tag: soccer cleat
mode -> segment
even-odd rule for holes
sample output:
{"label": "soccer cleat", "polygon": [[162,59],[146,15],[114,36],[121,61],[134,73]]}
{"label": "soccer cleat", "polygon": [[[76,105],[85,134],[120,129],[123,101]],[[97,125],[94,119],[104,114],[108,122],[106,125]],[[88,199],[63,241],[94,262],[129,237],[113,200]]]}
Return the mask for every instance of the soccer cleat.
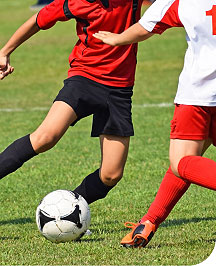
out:
{"label": "soccer cleat", "polygon": [[132,247],[136,248],[145,247],[149,242],[153,236],[156,230],[156,228],[154,224],[153,224],[149,221],[145,221],[145,222],[134,224],[136,223],[126,222],[124,225],[129,228],[132,228],[132,231],[125,236],[121,241],[121,245],[124,247]]}

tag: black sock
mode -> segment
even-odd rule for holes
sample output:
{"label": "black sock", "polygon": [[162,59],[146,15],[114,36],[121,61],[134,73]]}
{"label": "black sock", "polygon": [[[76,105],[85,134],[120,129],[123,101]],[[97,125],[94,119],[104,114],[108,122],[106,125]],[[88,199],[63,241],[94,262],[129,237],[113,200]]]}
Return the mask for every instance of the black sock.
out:
{"label": "black sock", "polygon": [[97,169],[97,170],[86,177],[85,178],[82,182],[74,191],[84,197],[88,204],[89,204],[99,199],[105,198],[108,193],[114,186],[108,186],[103,183],[100,178],[99,173],[99,169]]}
{"label": "black sock", "polygon": [[14,141],[11,145],[10,145],[1,153],[0,154],[0,179],[9,174],[13,172],[23,165],[24,161],[25,162],[36,155],[38,154],[34,151],[30,141],[30,135],[28,135]]}

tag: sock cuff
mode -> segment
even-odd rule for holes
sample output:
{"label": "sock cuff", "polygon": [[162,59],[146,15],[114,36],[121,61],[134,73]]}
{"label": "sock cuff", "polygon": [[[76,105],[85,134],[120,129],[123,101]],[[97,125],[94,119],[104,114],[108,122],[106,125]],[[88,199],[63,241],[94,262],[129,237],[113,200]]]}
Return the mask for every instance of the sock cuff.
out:
{"label": "sock cuff", "polygon": [[74,191],[83,196],[86,200],[88,204],[89,204],[99,199],[105,198],[108,193],[114,186],[108,186],[102,182],[102,181],[100,178],[100,169],[97,169],[96,171],[88,175],[76,189],[74,189]]}
{"label": "sock cuff", "polygon": [[98,183],[98,187],[100,187],[103,191],[108,193],[115,185],[111,186],[109,186],[103,183],[100,177],[100,169],[97,169],[94,173],[96,174],[94,175],[93,176],[94,180],[97,185]]}
{"label": "sock cuff", "polygon": [[189,162],[194,156],[187,156],[183,157],[179,162],[178,165],[178,172],[181,177],[184,177],[185,175],[185,170],[187,166],[187,165]]}
{"label": "sock cuff", "polygon": [[[20,160],[22,161],[26,161],[33,157],[37,155],[37,154],[34,150],[31,143],[30,138],[30,134],[27,135],[21,138],[14,141],[15,149],[18,155]],[[24,151],[26,152],[23,152]]]}
{"label": "sock cuff", "polygon": [[171,167],[170,165],[166,173],[166,174],[170,174],[173,175],[173,173],[171,169]]}

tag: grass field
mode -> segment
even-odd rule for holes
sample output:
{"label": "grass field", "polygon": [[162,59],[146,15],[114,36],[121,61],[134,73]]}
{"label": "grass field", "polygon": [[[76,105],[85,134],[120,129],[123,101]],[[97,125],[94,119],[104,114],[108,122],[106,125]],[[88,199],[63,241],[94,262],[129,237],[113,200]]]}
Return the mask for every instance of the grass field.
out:
{"label": "grass field", "polygon": [[[216,221],[215,212],[215,192],[192,185],[165,222],[160,227],[149,245],[144,249],[135,250],[120,248],[119,241],[128,232],[122,224],[126,221],[135,222],[145,214],[156,193],[164,174],[168,167],[169,124],[173,111],[173,106],[161,107],[155,107],[161,103],[172,103],[175,93],[179,74],[181,70],[186,47],[183,29],[171,29],[161,36],[157,36],[139,45],[138,63],[133,102],[133,117],[135,129],[135,136],[131,140],[131,145],[124,176],[122,180],[106,199],[91,204],[92,221],[91,226],[92,235],[83,237],[82,241],[62,244],[54,244],[48,241],[39,234],[35,221],[35,210],[42,197],[52,190],[59,189],[73,189],[79,184],[83,177],[98,167],[100,162],[99,139],[90,138],[91,118],[87,118],[78,123],[76,127],[69,129],[61,141],[52,150],[35,158],[27,163],[19,170],[1,181],[0,229],[0,265],[195,265],[206,259],[212,251],[216,240],[215,225]],[[0,151],[15,139],[31,132],[40,124],[58,91],[62,86],[62,80],[66,78],[68,65],[68,56],[76,40],[75,25],[73,21],[59,23],[53,28],[48,31],[39,33],[16,51],[11,58],[12,64],[15,68],[15,73],[0,83]],[[2,46],[17,27],[33,14],[28,7],[36,2],[32,0],[0,0],[0,46]],[[214,151],[211,147],[206,156],[216,160]]]}

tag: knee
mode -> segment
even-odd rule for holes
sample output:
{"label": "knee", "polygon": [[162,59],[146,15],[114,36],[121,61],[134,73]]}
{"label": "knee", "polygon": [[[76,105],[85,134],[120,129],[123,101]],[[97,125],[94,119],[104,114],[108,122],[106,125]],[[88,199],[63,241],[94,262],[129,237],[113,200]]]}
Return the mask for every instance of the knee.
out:
{"label": "knee", "polygon": [[117,184],[119,182],[123,175],[123,171],[105,170],[101,169],[100,175],[101,179],[103,182],[105,184],[109,186],[113,186]]}
{"label": "knee", "polygon": [[58,139],[58,137],[53,134],[52,134],[49,132],[44,132],[46,131],[40,132],[35,131],[35,132],[30,135],[31,142],[34,149],[37,153],[41,153],[46,151],[52,148],[57,143]]}

